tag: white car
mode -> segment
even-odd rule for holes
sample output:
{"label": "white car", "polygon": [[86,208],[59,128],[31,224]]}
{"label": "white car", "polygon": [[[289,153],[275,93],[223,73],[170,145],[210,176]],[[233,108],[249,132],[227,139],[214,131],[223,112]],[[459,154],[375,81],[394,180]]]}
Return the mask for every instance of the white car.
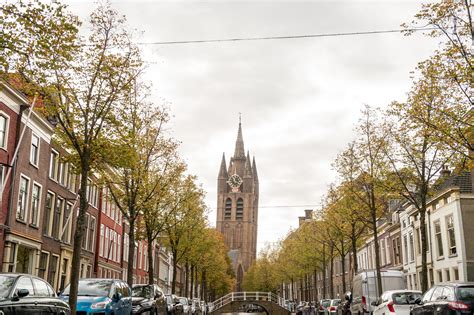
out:
{"label": "white car", "polygon": [[409,315],[411,309],[414,305],[417,298],[421,298],[422,294],[421,291],[409,290],[393,290],[384,292],[379,300],[373,303],[375,307],[373,314],[376,315]]}

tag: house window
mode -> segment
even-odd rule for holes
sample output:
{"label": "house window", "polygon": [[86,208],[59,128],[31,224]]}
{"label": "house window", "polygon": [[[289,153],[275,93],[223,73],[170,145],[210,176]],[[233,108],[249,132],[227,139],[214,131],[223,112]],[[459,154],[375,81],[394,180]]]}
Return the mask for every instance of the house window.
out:
{"label": "house window", "polygon": [[43,234],[46,235],[51,236],[51,223],[52,213],[54,201],[54,194],[50,192],[48,192],[46,197],[44,213],[43,224]]}
{"label": "house window", "polygon": [[410,251],[410,261],[414,261],[415,258],[414,253],[414,240],[413,231],[410,231],[409,234]]}
{"label": "house window", "polygon": [[416,230],[416,241],[417,251],[417,255],[421,255],[421,235],[420,230],[418,227]]}
{"label": "house window", "polygon": [[47,272],[47,266],[49,255],[47,252],[41,252],[38,270],[38,276],[43,279],[46,280]]}
{"label": "house window", "polygon": [[35,166],[38,166],[39,154],[40,138],[34,134],[33,133],[31,139],[30,158],[30,163]]}
{"label": "house window", "polygon": [[18,245],[18,248],[16,257],[15,272],[18,273],[32,274],[33,268],[34,253],[34,249],[22,245]]}
{"label": "house window", "polygon": [[385,239],[381,239],[383,240],[380,240],[380,248],[381,264],[382,266],[386,264],[386,258],[385,243]]}
{"label": "house window", "polygon": [[445,269],[445,281],[448,282],[450,281],[450,271],[449,269]]}
{"label": "house window", "polygon": [[60,234],[62,242],[69,244],[70,242],[71,227],[72,223],[70,217],[72,213],[72,206],[74,206],[70,203],[66,203],[62,217],[62,224]]}
{"label": "house window", "polygon": [[62,262],[61,271],[60,285],[59,289],[61,290],[65,288],[67,275],[68,266],[69,261],[67,258],[63,258]]}
{"label": "house window", "polygon": [[59,183],[64,186],[68,185],[67,184],[69,167],[69,164],[64,162],[60,162],[59,165]]}
{"label": "house window", "polygon": [[123,260],[126,262],[128,262],[129,250],[129,237],[127,233],[125,233],[124,236],[124,247]]}
{"label": "house window", "polygon": [[392,240],[393,246],[394,260],[394,264],[397,265],[401,263],[400,254],[401,249],[400,244],[400,238],[396,237],[398,238],[396,238]]}
{"label": "house window", "polygon": [[100,228],[100,232],[99,249],[99,256],[103,257],[103,252],[104,246],[103,241],[104,243],[104,226],[105,225],[101,224]]}
{"label": "house window", "polygon": [[30,224],[34,226],[38,226],[38,221],[40,205],[41,187],[41,186],[35,183],[33,184],[32,193],[31,207],[30,220]]}
{"label": "house window", "polygon": [[50,160],[50,164],[49,177],[54,180],[56,181],[58,180],[59,166],[59,155],[56,151],[52,151],[51,153]]}
{"label": "house window", "polygon": [[434,281],[434,276],[433,269],[431,268],[428,269],[429,275],[430,287],[432,287],[433,286],[435,282]]}
{"label": "house window", "polygon": [[22,221],[26,221],[27,203],[28,199],[28,195],[29,179],[25,177],[21,176],[19,190],[18,199],[17,214],[16,218]]}
{"label": "house window", "polygon": [[96,224],[96,218],[90,215],[88,234],[89,232],[88,241],[87,245],[88,244],[87,248],[89,251],[93,251],[94,245],[95,234]]}
{"label": "house window", "polygon": [[449,215],[451,216],[446,217],[446,222],[448,238],[448,247],[449,255],[454,255],[457,253],[456,246],[454,223],[453,215]]}
{"label": "house window", "polygon": [[63,211],[64,205],[64,199],[58,197],[57,199],[56,197],[56,204],[53,215],[52,234],[51,236],[55,239],[60,239],[60,237],[61,215]]}
{"label": "house window", "polygon": [[441,230],[440,222],[438,219],[434,224],[435,238],[436,242],[437,250],[438,257],[442,257],[444,256],[444,252],[443,248]]}
{"label": "house window", "polygon": [[225,208],[224,219],[229,220],[231,219],[232,207],[232,200],[229,198],[227,198],[225,204]]}
{"label": "house window", "polygon": [[83,249],[87,249],[88,240],[89,232],[88,234],[89,226],[90,215],[86,213],[84,219],[84,227],[85,227],[82,240],[82,244],[81,245]]}
{"label": "house window", "polygon": [[404,235],[403,238],[403,247],[404,245],[403,259],[405,264],[408,263],[408,242],[407,235]]}
{"label": "house window", "polygon": [[6,149],[7,148],[8,130],[8,116],[7,116],[2,113],[1,115],[0,113],[0,148]]}
{"label": "house window", "polygon": [[453,268],[454,279],[452,280],[456,281],[459,280],[459,272],[458,268]]}
{"label": "house window", "polygon": [[442,282],[443,281],[442,272],[443,271],[439,270],[437,272],[438,282]]}
{"label": "house window", "polygon": [[238,220],[242,220],[243,219],[244,205],[243,201],[240,197],[237,201],[236,215],[236,219]]}
{"label": "house window", "polygon": [[49,268],[48,277],[48,281],[52,286],[56,288],[56,280],[58,269],[58,260],[59,260],[58,256],[52,255],[54,256],[51,256]]}

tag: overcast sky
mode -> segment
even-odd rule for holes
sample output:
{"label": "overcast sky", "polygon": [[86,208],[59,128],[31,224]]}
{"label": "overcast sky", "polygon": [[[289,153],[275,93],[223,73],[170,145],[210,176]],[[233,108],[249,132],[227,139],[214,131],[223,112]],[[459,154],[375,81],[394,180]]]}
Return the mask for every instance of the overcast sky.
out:
{"label": "overcast sky", "polygon": [[[353,137],[353,129],[363,105],[384,106],[394,100],[403,100],[410,86],[410,73],[418,62],[429,56],[436,46],[436,42],[419,34],[409,37],[398,34],[380,34],[341,37],[172,45],[149,45],[143,47],[144,57],[149,64],[146,75],[153,84],[153,97],[156,103],[168,103],[174,116],[171,125],[174,136],[182,142],[181,153],[189,165],[190,172],[197,175],[207,193],[206,201],[210,209],[209,220],[215,226],[216,214],[216,183],[222,152],[228,157],[232,155],[238,127],[238,113],[241,112],[245,149],[256,157],[260,183],[260,199],[258,245],[259,250],[268,242],[276,241],[298,225],[298,216],[303,215],[305,207],[282,207],[300,205],[317,205],[328,186],[336,177],[330,166],[335,157]],[[130,27],[144,32],[139,41],[147,42],[297,35],[399,29],[401,23],[410,21],[419,8],[419,1],[242,1],[112,1],[113,7],[126,16]],[[93,1],[70,1],[70,9],[84,19],[93,7]]]}

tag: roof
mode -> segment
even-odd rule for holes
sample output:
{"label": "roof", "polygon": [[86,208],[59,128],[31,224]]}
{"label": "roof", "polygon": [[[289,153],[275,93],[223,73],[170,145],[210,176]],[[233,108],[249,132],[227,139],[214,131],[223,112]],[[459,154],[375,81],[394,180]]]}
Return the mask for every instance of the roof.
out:
{"label": "roof", "polygon": [[473,187],[472,183],[471,172],[467,171],[464,171],[458,174],[454,174],[446,178],[445,180],[435,187],[435,191],[443,191],[453,187],[459,188],[460,193],[472,193],[473,191]]}

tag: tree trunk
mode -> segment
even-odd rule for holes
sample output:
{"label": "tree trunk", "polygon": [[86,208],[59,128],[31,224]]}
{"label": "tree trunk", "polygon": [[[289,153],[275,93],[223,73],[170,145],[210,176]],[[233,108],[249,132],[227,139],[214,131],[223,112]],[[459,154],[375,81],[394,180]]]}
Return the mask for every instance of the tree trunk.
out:
{"label": "tree trunk", "polygon": [[176,292],[176,287],[177,269],[177,263],[176,256],[177,256],[175,252],[173,252],[173,268],[172,285],[172,294],[175,294]]}
{"label": "tree trunk", "polygon": [[351,241],[353,260],[353,273],[354,275],[357,274],[358,270],[359,266],[358,268],[357,251],[357,241],[354,229],[355,229],[354,224],[352,226]]}
{"label": "tree trunk", "polygon": [[[79,277],[81,277],[80,272],[80,264],[82,249],[82,243],[85,227],[85,215],[88,207],[87,192],[87,186],[89,171],[89,166],[88,162],[82,164],[81,170],[80,191],[79,190],[80,203],[79,212],[76,223],[76,227],[74,235],[73,253],[71,271],[70,289],[69,302],[72,315],[76,315],[76,309]],[[87,154],[83,159],[87,161]]]}
{"label": "tree trunk", "polygon": [[153,247],[153,239],[151,233],[148,233],[148,228],[147,230],[147,237],[148,245],[147,249],[148,255],[148,277],[149,281],[147,282],[151,285],[154,284],[154,266]]}
{"label": "tree trunk", "polygon": [[343,254],[341,256],[341,261],[342,281],[342,291],[345,292],[346,292],[346,283],[345,266],[345,255],[343,250]]}
{"label": "tree trunk", "polygon": [[184,296],[189,297],[189,264],[186,260],[185,265],[185,283]]}
{"label": "tree trunk", "polygon": [[380,260],[380,255],[378,239],[377,222],[376,213],[374,209],[372,212],[372,225],[374,240],[375,262],[376,267],[377,287],[377,296],[381,296],[383,292],[382,283],[381,273]]}
{"label": "tree trunk", "polygon": [[206,302],[208,301],[207,292],[206,273],[205,269],[202,273],[202,299]]}
{"label": "tree trunk", "polygon": [[323,295],[322,297],[323,299],[327,297],[327,292],[326,288],[327,284],[326,279],[327,272],[326,267],[327,269],[326,257],[325,252],[326,254],[325,248],[325,244],[323,244],[323,250],[322,254],[323,258]]}
{"label": "tree trunk", "polygon": [[334,248],[332,244],[330,246],[330,274],[329,278],[330,292],[330,298],[334,297],[333,277],[334,273]]}
{"label": "tree trunk", "polygon": [[129,226],[130,230],[129,231],[129,251],[128,256],[127,277],[127,282],[130,287],[133,285],[133,277],[135,269],[133,266],[134,259],[135,255],[135,226],[134,209],[132,208],[128,210],[130,215]]}
{"label": "tree trunk", "polygon": [[294,286],[294,281],[292,277],[291,280],[291,291],[292,301],[295,301]]}
{"label": "tree trunk", "polygon": [[317,271],[318,270],[314,269],[314,296],[313,294],[314,298],[314,301],[318,301],[318,296],[317,279]]}
{"label": "tree trunk", "polygon": [[191,266],[191,278],[190,289],[190,293],[189,297],[192,298],[194,298],[194,282],[195,274],[194,276],[195,270],[195,268],[193,264]]}
{"label": "tree trunk", "polygon": [[420,223],[421,245],[422,262],[421,279],[421,288],[422,292],[426,292],[428,289],[428,276],[427,257],[427,253],[428,249],[427,244],[428,241],[426,235],[426,197],[422,195],[422,208],[420,211]]}

